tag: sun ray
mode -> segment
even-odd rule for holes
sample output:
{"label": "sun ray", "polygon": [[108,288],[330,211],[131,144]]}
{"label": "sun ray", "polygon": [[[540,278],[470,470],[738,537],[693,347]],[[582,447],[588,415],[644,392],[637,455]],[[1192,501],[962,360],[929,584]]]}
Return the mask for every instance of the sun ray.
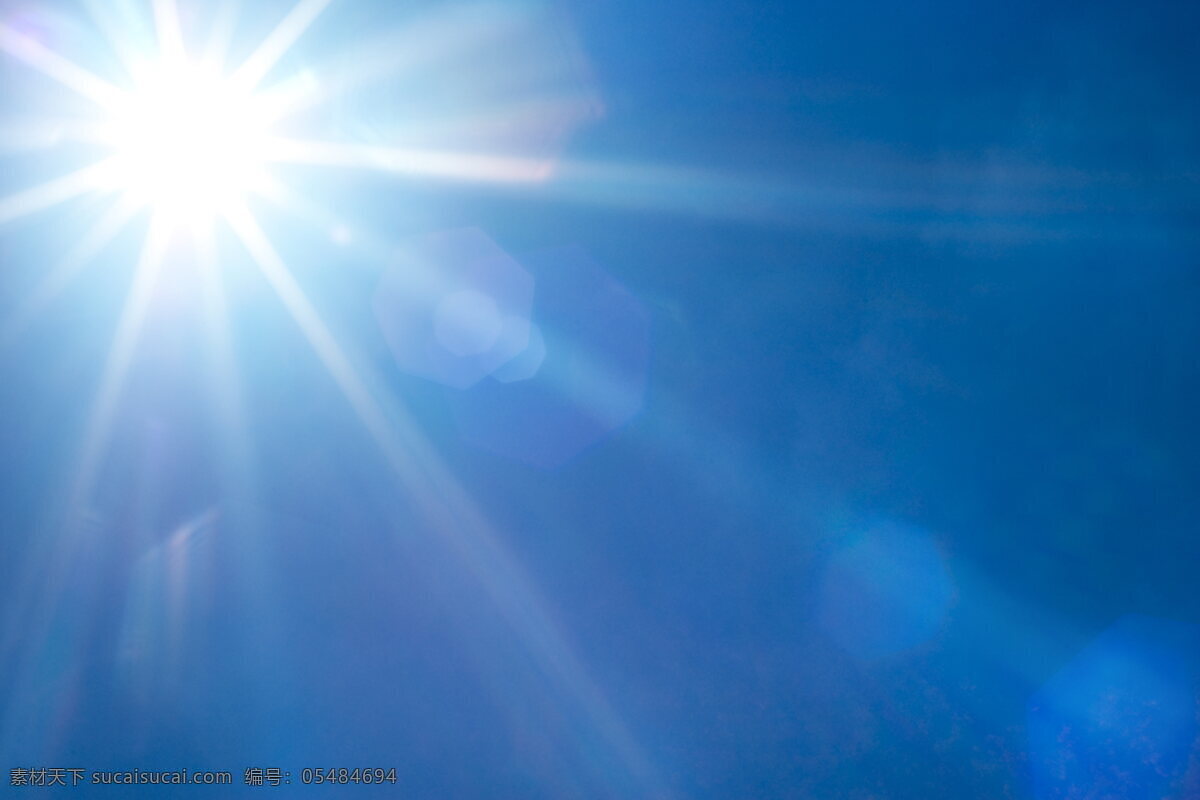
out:
{"label": "sun ray", "polygon": [[391,173],[488,183],[518,183],[542,181],[551,175],[553,164],[550,160],[516,156],[444,151],[416,148],[397,148],[367,145],[292,139],[277,137],[270,140],[267,157],[273,161],[305,165],[371,169]]}
{"label": "sun ray", "polygon": [[115,19],[115,12],[123,6],[108,0],[82,0],[82,5],[89,19],[129,76],[135,75],[137,70],[137,60],[135,56],[133,44],[137,37],[132,26],[128,22]]}
{"label": "sun ray", "polygon": [[321,85],[312,72],[307,70],[303,70],[290,77],[254,93],[260,117],[269,125],[289,116],[298,110],[312,105],[314,100],[321,93]]}
{"label": "sun ray", "polygon": [[[85,550],[87,510],[98,465],[105,449],[117,400],[139,336],[142,322],[164,254],[169,232],[157,216],[152,218],[136,269],[134,278],[119,320],[97,394],[92,406],[73,478],[67,487],[59,535],[37,537],[19,576],[20,588],[14,593],[13,616],[5,621],[4,635],[0,639],[0,656],[17,642],[24,655],[20,660],[16,679],[12,684],[14,702],[22,697],[21,690],[36,673],[39,658],[43,656],[54,620],[60,608],[68,575],[76,560]],[[6,745],[13,736],[20,735],[17,714],[0,719],[0,745]]]}
{"label": "sun ray", "polygon": [[870,230],[875,218],[862,217],[921,207],[910,198],[866,194],[834,186],[691,167],[619,161],[542,158],[496,153],[454,151],[271,137],[265,158],[283,164],[372,170],[392,174],[480,184],[501,185],[517,189],[535,187],[538,192],[557,201],[626,209],[688,214],[719,219],[781,220],[796,225],[799,218],[809,224],[853,226],[857,230]]}
{"label": "sun ray", "polygon": [[168,64],[180,62],[186,57],[182,31],[177,6],[175,0],[153,0],[153,13],[159,46],[162,58]]}
{"label": "sun ray", "polygon": [[256,87],[288,50],[302,35],[332,0],[300,0],[243,64],[234,73],[233,79],[248,89]]}
{"label": "sun ray", "polygon": [[274,181],[262,190],[258,196],[286,214],[315,229],[327,231],[332,235],[335,230],[346,225],[346,219],[333,213],[321,204],[306,198],[280,181]]}
{"label": "sun ray", "polygon": [[209,378],[205,383],[209,390],[222,466],[222,475],[228,477],[229,495],[234,498],[234,517],[245,516],[248,512],[254,484],[249,432],[237,364],[236,352],[219,260],[217,256],[214,232],[210,229],[196,233],[197,263],[200,275],[205,337],[205,361]]}
{"label": "sun ray", "polygon": [[153,25],[153,19],[127,0],[116,2],[112,0],[82,0],[88,15],[122,65],[127,76],[139,80],[144,78],[149,68],[147,57],[157,49],[157,35]]}
{"label": "sun ray", "polygon": [[132,200],[122,200],[115,205],[93,225],[62,259],[35,287],[0,330],[0,351],[6,348],[19,333],[60,294],[97,254],[103,250],[125,227],[140,208]]}
{"label": "sun ray", "polygon": [[233,40],[237,8],[232,0],[222,0],[216,8],[208,35],[201,52],[201,59],[213,68],[223,64]]}
{"label": "sun ray", "polygon": [[106,188],[108,183],[105,178],[111,175],[116,159],[107,159],[66,175],[0,199],[0,225],[24,216],[47,209],[92,191]]}
{"label": "sun ray", "polygon": [[444,538],[491,597],[504,618],[510,623],[545,670],[578,701],[631,774],[647,787],[661,788],[660,779],[599,687],[595,683],[513,558],[508,554],[465,490],[459,485],[400,408],[392,408],[390,417],[350,362],[247,208],[243,206],[227,212],[226,220],[264,274],[396,474],[426,518]]}
{"label": "sun ray", "polygon": [[319,358],[341,390],[370,434],[379,442],[386,442],[390,440],[386,418],[325,325],[245,205],[227,211],[226,219],[300,328]]}
{"label": "sun ray", "polygon": [[[409,416],[400,399],[379,391],[380,377],[352,362],[244,203],[237,198],[218,210],[261,272],[381,453],[398,483],[407,490],[419,512],[480,586],[551,682],[580,708],[616,759],[651,790],[658,790],[652,769],[541,596],[496,531]],[[96,489],[99,468],[105,461],[114,423],[172,234],[166,213],[154,213],[89,413],[65,508],[68,522],[60,550],[75,555],[86,527],[80,524]],[[515,156],[288,140],[277,140],[273,161],[292,163],[367,168],[390,173],[499,184],[538,182],[550,177],[554,161]],[[233,461],[249,463],[233,366],[233,354],[215,261],[209,236],[201,236],[198,251],[210,318],[214,400],[225,438],[220,445]],[[441,41],[415,41],[409,52],[393,53],[382,47],[359,74],[353,65],[347,73],[352,80],[378,77],[406,64],[470,50],[471,38],[496,36],[498,22],[474,9],[460,16],[464,32],[440,20]],[[119,108],[123,92],[36,42],[0,26],[0,48],[103,107]],[[260,85],[331,0],[300,0],[232,76],[245,91]],[[93,189],[109,186],[104,174],[112,162],[104,162],[0,200],[0,223],[47,208]],[[52,297],[124,224],[115,211],[100,221],[37,292]],[[184,58],[184,48],[175,0],[153,0],[154,23],[164,62]],[[302,77],[298,82],[277,84],[274,96],[282,113],[319,100],[328,87],[323,81],[315,93]],[[37,591],[57,597],[66,573],[59,568]],[[216,42],[221,46],[222,30],[214,26]]]}
{"label": "sun ray", "polygon": [[214,412],[223,473],[229,477],[230,495],[234,498],[235,516],[243,516],[248,513],[254,485],[249,430],[237,364],[236,351],[220,262],[217,256],[215,231],[209,227],[195,232],[197,265],[200,276],[205,338],[206,367],[210,377],[205,383],[208,387]]}
{"label": "sun ray", "polygon": [[0,49],[104,108],[111,108],[121,101],[123,93],[120,89],[67,59],[33,39],[22,34],[0,22]]}
{"label": "sun ray", "polygon": [[289,114],[315,107],[381,80],[395,80],[416,69],[434,62],[445,62],[468,55],[476,48],[511,31],[511,26],[517,18],[475,4],[450,5],[396,31],[389,31],[357,46],[352,59],[334,64],[327,64],[318,70],[321,77],[321,83],[291,105],[280,108],[280,115]]}
{"label": "sun ray", "polygon": [[240,557],[233,560],[246,587],[253,587],[244,594],[247,622],[254,626],[254,638],[269,647],[278,635],[274,598],[279,596],[271,559],[257,530],[253,500],[257,490],[257,470],[237,362],[236,350],[214,231],[210,228],[196,232],[196,256],[200,277],[204,324],[206,385],[213,419],[216,453],[224,489],[221,515],[238,534],[233,538]]}
{"label": "sun ray", "polygon": [[87,426],[68,503],[69,529],[73,529],[90,498],[98,466],[104,454],[117,404],[140,337],[143,322],[165,255],[171,232],[163,215],[153,215],[151,219],[129,292],[119,320]]}
{"label": "sun ray", "polygon": [[197,264],[200,273],[202,301],[204,311],[207,359],[211,377],[208,383],[213,393],[213,406],[217,412],[220,430],[230,434],[227,448],[232,454],[228,461],[240,471],[251,462],[245,444],[246,425],[237,372],[235,351],[220,264],[217,257],[214,231],[210,228],[195,232]]}
{"label": "sun ray", "polygon": [[106,130],[101,123],[74,119],[32,118],[30,119],[8,119],[0,124],[0,152],[19,152],[49,149],[66,142],[103,143],[106,139]]}

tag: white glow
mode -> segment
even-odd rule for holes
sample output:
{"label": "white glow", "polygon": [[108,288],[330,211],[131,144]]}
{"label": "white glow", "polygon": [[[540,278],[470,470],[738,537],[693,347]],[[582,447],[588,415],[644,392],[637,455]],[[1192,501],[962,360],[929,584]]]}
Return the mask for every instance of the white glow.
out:
{"label": "white glow", "polygon": [[250,94],[216,72],[198,65],[178,62],[147,71],[145,79],[114,108],[110,136],[117,156],[113,173],[117,189],[177,221],[202,222],[239,204],[247,194],[261,187],[266,179],[262,164],[266,139],[266,126]]}

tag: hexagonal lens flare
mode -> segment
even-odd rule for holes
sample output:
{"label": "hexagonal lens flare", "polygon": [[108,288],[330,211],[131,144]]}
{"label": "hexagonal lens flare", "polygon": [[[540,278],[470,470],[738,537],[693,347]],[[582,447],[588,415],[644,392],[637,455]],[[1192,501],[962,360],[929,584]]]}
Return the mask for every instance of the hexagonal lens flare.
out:
{"label": "hexagonal lens flare", "polygon": [[527,346],[475,387],[449,397],[462,436],[474,445],[541,468],[556,468],[627,423],[642,408],[650,359],[650,315],[640,301],[583,251],[575,247],[539,252],[521,259],[537,276],[538,286],[532,331]]}
{"label": "hexagonal lens flare", "polygon": [[1119,619],[1065,665],[1029,701],[1027,721],[1033,794],[1040,800],[1069,797],[1118,797],[1142,800],[1154,798],[1195,796],[1185,788],[1190,767],[1195,763],[1195,745],[1200,728],[1200,625],[1139,615],[1127,615]]}

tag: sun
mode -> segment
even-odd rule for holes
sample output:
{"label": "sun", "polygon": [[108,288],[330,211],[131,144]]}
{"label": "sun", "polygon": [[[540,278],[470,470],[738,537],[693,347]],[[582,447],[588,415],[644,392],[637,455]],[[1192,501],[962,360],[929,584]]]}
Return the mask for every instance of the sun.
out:
{"label": "sun", "polygon": [[[263,38],[246,46],[235,40],[236,2],[189,1],[187,10],[210,9],[215,19],[179,14],[178,0],[82,2],[107,50],[104,58],[77,61],[53,46],[54,39],[18,15],[0,14],[0,56],[13,59],[70,93],[41,109],[29,108],[32,137],[49,148],[64,144],[97,160],[0,197],[0,227],[87,197],[94,216],[79,230],[61,230],[64,253],[54,264],[29,264],[43,273],[10,314],[0,315],[0,354],[9,344],[140,218],[145,234],[129,253],[132,270],[63,496],[63,535],[43,550],[51,560],[30,559],[48,607],[57,607],[56,589],[82,542],[92,548],[89,519],[134,365],[151,318],[150,305],[180,287],[202,314],[203,384],[213,408],[215,445],[234,509],[250,509],[256,459],[238,386],[243,371],[235,346],[235,333],[234,314],[256,306],[230,303],[228,276],[258,275],[265,281],[380,452],[391,474],[413,500],[413,512],[438,532],[529,647],[541,670],[572,694],[613,751],[639,780],[651,774],[627,733],[526,580],[499,536],[397,398],[367,360],[351,358],[254,213],[264,206],[331,234],[339,246],[349,245],[342,209],[327,213],[320,197],[303,197],[291,184],[288,167],[371,170],[382,174],[495,185],[540,182],[551,176],[547,157],[416,147],[372,135],[363,142],[338,135],[360,127],[337,124],[339,98],[367,83],[410,79],[402,70],[436,63],[442,52],[470,56],[477,42],[487,48],[522,27],[523,10],[510,20],[493,8],[457,7],[409,31],[383,32],[377,43],[347,59],[280,76],[285,56],[333,0],[298,0]],[[438,332],[460,356],[471,358],[496,337],[496,306],[489,297],[462,291],[437,308]],[[554,103],[522,102],[514,117],[517,132],[533,123],[560,127]],[[454,124],[510,129],[490,106]],[[513,73],[541,85],[531,62],[519,60]],[[367,244],[356,262],[377,260],[385,247]],[[76,341],[70,328],[55,336],[55,348]],[[571,89],[564,118],[573,120],[577,102]],[[454,129],[443,120],[431,119],[431,131]],[[421,125],[420,114],[409,114],[404,125]],[[94,72],[88,62],[116,69]],[[178,321],[160,317],[165,329]],[[121,264],[125,253],[104,262]]]}
{"label": "sun", "polygon": [[113,105],[104,135],[114,154],[110,171],[111,187],[127,195],[129,200],[182,224],[210,221],[243,203],[248,196],[263,188],[267,179],[264,163],[270,126],[251,92],[209,65],[185,61],[158,64]]}
{"label": "sun", "polygon": [[[228,69],[223,64],[232,33],[216,23],[206,43],[198,44],[194,24],[184,26],[175,0],[152,0],[153,41],[133,43],[138,37],[122,38],[117,20],[103,23],[115,35],[109,43],[125,70],[110,77],[90,71],[45,44],[37,29],[0,19],[0,50],[86,100],[90,110],[78,115],[79,122],[56,123],[56,140],[77,141],[100,147],[101,161],[0,200],[0,223],[38,212],[83,195],[97,192],[119,195],[118,209],[148,209],[160,228],[174,230],[194,223],[197,230],[210,229],[212,221],[245,215],[249,199],[279,188],[268,173],[266,161],[278,162],[281,137],[273,130],[288,114],[307,102],[312,80],[301,80],[307,73],[263,87],[280,60],[332,0],[299,0],[246,59]],[[291,154],[303,156],[312,146],[292,143]]]}

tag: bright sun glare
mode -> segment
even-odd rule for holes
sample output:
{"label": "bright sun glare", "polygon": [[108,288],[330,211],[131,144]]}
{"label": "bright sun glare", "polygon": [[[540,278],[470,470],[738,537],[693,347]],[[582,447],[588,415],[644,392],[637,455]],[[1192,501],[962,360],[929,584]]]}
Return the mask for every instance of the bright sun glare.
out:
{"label": "bright sun glare", "polygon": [[116,157],[113,166],[114,188],[129,194],[131,200],[181,221],[194,221],[227,212],[265,182],[264,161],[267,121],[256,111],[251,94],[215,70],[184,62],[155,70],[113,109],[109,135]]}
{"label": "bright sun glare", "polygon": [[[82,230],[64,230],[65,251],[0,325],[0,351],[37,317],[137,219],[147,219],[90,410],[68,490],[65,547],[45,552],[72,552],[87,527],[129,376],[166,266],[182,263],[198,267],[207,367],[213,370],[203,381],[220,423],[220,447],[228,450],[230,474],[240,479],[255,460],[247,444],[231,318],[223,283],[225,262],[253,265],[272,290],[391,467],[433,529],[453,532],[453,546],[486,591],[527,640],[546,674],[558,675],[564,690],[574,691],[612,747],[642,775],[641,757],[564,639],[559,635],[483,515],[396,401],[381,398],[374,388],[386,382],[360,372],[254,216],[256,196],[319,226],[331,222],[321,205],[299,195],[287,181],[287,166],[367,169],[388,174],[496,184],[543,181],[551,174],[548,159],[500,153],[433,150],[380,141],[296,138],[299,115],[314,109],[320,118],[344,93],[449,54],[469,54],[477,41],[488,52],[499,36],[522,35],[524,10],[509,19],[497,8],[456,7],[410,31],[388,32],[364,54],[356,52],[337,69],[278,76],[282,60],[333,0],[297,0],[247,55],[232,63],[236,2],[188,2],[187,10],[217,9],[207,31],[191,12],[181,19],[176,0],[82,2],[121,67],[111,75],[94,72],[54,46],[55,38],[0,2],[0,56],[11,58],[76,96],[78,108],[53,96],[47,119],[30,107],[33,138],[84,144],[98,159],[0,198],[0,226],[87,196],[116,196],[116,202],[92,204],[96,215]],[[469,359],[495,337],[496,306],[489,298],[462,291],[438,309],[438,336],[453,339],[448,348]],[[479,110],[483,129],[524,132],[527,123],[558,130],[579,114],[573,93],[566,107],[523,102],[511,121],[490,107]],[[535,61],[518,57],[514,74],[540,85]],[[251,499],[239,482],[234,501]],[[275,4],[247,1],[247,10]],[[469,336],[459,336],[465,314]],[[174,237],[182,227],[195,236]]]}

